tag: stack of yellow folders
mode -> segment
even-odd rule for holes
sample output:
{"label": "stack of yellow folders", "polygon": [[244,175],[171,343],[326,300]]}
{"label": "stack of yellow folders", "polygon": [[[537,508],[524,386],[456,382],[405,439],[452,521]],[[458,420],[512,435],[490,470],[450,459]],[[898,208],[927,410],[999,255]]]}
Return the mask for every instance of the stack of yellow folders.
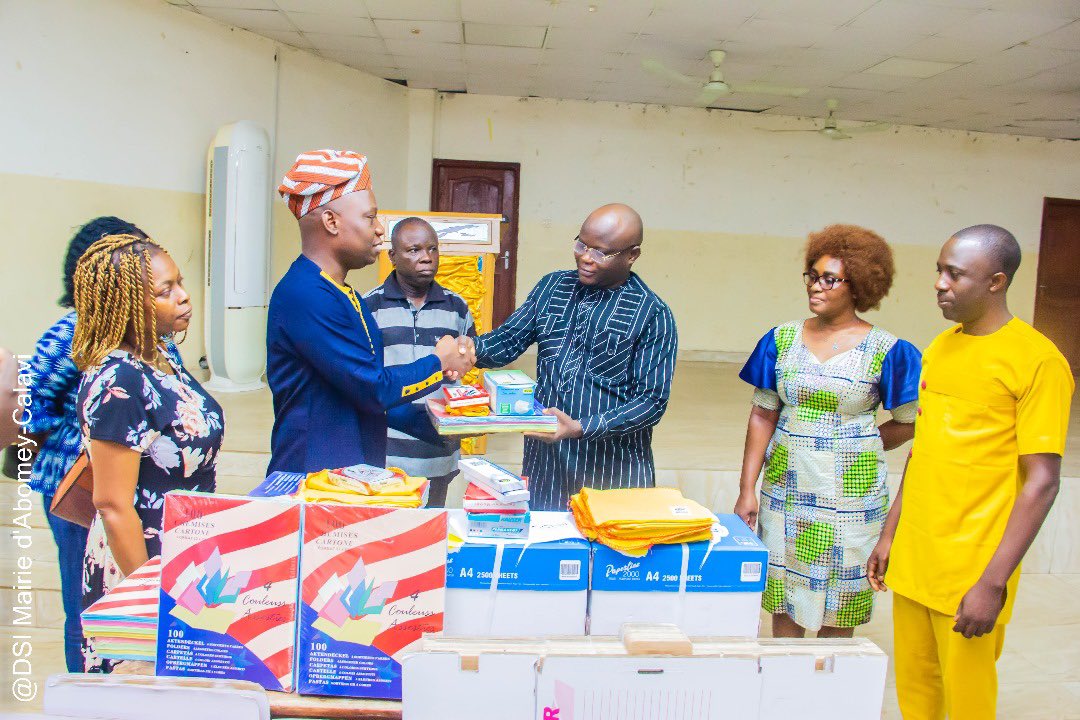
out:
{"label": "stack of yellow folders", "polygon": [[714,514],[696,502],[686,498],[676,488],[659,487],[651,488],[600,490],[585,488],[571,498],[570,505],[578,528],[585,537],[602,543],[626,555],[643,556],[654,544],[672,544],[708,540],[712,538],[712,526],[717,520]]}
{"label": "stack of yellow folders", "polygon": [[426,504],[429,483],[426,478],[409,476],[399,468],[384,469],[361,465],[310,473],[302,483],[297,497],[309,502],[334,503],[400,508],[418,508]]}

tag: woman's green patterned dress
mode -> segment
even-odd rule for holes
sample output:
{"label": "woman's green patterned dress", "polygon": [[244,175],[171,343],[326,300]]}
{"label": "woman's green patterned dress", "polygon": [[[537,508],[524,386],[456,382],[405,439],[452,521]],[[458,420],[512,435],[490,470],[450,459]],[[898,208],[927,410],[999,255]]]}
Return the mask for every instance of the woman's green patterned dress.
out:
{"label": "woman's green patterned dress", "polygon": [[873,592],[866,577],[866,562],[879,536],[888,508],[887,466],[875,416],[880,403],[900,422],[914,422],[921,358],[914,346],[875,326],[856,347],[821,363],[802,342],[802,321],[779,326],[764,336],[739,376],[755,386],[754,404],[781,412],[766,453],[759,514],[759,534],[771,553],[763,606],[769,613],[787,613],[796,623],[812,631],[824,626],[851,627],[869,622],[873,606]]}

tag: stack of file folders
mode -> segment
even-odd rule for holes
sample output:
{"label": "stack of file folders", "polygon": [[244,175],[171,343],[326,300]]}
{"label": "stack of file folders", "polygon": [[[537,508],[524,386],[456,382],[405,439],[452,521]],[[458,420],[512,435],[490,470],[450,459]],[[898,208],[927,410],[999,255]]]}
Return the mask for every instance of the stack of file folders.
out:
{"label": "stack of file folders", "polygon": [[136,660],[154,662],[156,657],[157,631],[160,584],[160,556],[150,559],[82,613],[83,634],[90,642],[96,655],[103,658],[118,660]]}
{"label": "stack of file folders", "polygon": [[669,487],[649,488],[598,490],[584,488],[570,499],[571,510],[579,530],[586,538],[597,541],[626,555],[643,557],[654,544],[674,544],[712,539],[712,526],[718,521],[714,514],[698,503],[684,497],[678,489]]}
{"label": "stack of file folders", "polygon": [[466,458],[459,461],[459,468],[468,483],[463,502],[467,523],[467,533],[470,537],[493,538],[522,538],[528,535],[530,519],[529,504],[529,493],[524,479],[482,458]]}
{"label": "stack of file folders", "polygon": [[547,433],[555,433],[558,422],[554,415],[544,415],[542,406],[534,401],[534,407],[532,415],[506,415],[490,414],[478,416],[458,415],[447,412],[444,399],[432,398],[426,401],[428,412],[439,435],[474,435],[494,433],[528,432]]}

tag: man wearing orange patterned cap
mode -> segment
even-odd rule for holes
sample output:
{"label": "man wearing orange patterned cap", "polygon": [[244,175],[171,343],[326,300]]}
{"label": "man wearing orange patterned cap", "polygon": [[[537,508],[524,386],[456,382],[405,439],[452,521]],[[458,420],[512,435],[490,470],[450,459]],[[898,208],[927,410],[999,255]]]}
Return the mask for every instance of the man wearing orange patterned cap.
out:
{"label": "man wearing orange patterned cap", "polygon": [[429,421],[409,401],[447,376],[454,378],[468,371],[474,360],[472,350],[448,335],[439,341],[434,354],[407,365],[384,368],[381,332],[363,300],[346,282],[347,272],[375,263],[384,230],[380,222],[366,156],[351,151],[319,150],[301,153],[277,189],[299,222],[302,252],[275,288],[270,301],[267,332],[268,380],[273,396],[275,414],[269,471],[309,472],[363,463],[384,467],[388,423],[414,436],[437,438]]}

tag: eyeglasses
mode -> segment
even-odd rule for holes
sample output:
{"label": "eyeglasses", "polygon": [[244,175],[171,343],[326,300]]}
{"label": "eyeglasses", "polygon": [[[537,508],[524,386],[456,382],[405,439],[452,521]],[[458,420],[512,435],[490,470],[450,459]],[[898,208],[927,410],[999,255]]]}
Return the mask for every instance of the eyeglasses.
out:
{"label": "eyeglasses", "polygon": [[845,278],[829,275],[819,275],[811,271],[801,274],[808,289],[818,283],[822,289],[827,291],[833,289],[837,284],[850,281]]}
{"label": "eyeglasses", "polygon": [[574,243],[574,251],[575,255],[582,255],[597,263],[603,263],[620,254],[640,246],[636,245],[608,254],[606,254],[599,250],[588,246],[581,240],[580,236],[576,236]]}

